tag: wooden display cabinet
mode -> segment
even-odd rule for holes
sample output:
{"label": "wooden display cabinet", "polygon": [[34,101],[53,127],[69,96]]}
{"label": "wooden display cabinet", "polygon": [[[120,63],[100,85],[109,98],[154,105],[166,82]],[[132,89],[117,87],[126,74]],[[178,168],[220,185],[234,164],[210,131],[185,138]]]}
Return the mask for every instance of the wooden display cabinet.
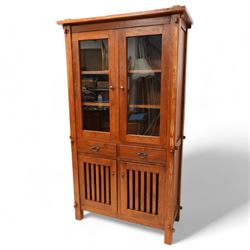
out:
{"label": "wooden display cabinet", "polygon": [[74,185],[75,209],[76,219],[83,220],[83,211],[85,210],[165,230],[165,243],[171,244],[172,238],[174,221],[178,221],[180,216],[180,195],[183,142],[185,82],[185,71],[187,44],[187,32],[193,23],[184,5],[165,9],[100,17],[58,21],[64,27],[66,46],[71,134]]}

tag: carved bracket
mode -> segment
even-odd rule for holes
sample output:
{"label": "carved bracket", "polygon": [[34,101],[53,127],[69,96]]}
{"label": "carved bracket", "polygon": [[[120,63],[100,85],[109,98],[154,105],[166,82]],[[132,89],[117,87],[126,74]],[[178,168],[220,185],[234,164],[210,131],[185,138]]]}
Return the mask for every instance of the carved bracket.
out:
{"label": "carved bracket", "polygon": [[172,15],[171,18],[171,23],[178,24],[180,20],[180,15]]}
{"label": "carved bracket", "polygon": [[75,143],[75,141],[72,136],[69,136],[71,143],[71,144]]}
{"label": "carved bracket", "polygon": [[174,234],[175,230],[171,225],[170,225],[168,225],[168,229],[172,231]]}

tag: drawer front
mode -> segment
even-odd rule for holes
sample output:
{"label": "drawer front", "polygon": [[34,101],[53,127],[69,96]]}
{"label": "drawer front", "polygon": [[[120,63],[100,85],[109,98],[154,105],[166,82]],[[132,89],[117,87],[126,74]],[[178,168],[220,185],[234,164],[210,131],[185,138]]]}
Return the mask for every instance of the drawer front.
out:
{"label": "drawer front", "polygon": [[88,140],[89,141],[79,141],[77,145],[78,152],[88,153],[105,156],[112,157],[116,158],[116,144],[100,142]]}
{"label": "drawer front", "polygon": [[157,162],[162,163],[166,161],[166,151],[163,149],[154,148],[144,147],[132,146],[124,145],[120,145],[120,158],[128,159],[146,162]]}

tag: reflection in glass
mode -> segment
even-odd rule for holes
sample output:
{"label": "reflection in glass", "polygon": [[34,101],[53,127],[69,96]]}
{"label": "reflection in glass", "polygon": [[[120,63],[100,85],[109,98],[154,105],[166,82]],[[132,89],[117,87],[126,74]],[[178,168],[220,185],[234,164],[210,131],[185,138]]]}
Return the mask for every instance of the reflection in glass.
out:
{"label": "reflection in glass", "polygon": [[106,39],[102,39],[100,40],[94,40],[80,41],[80,54],[81,70],[89,71],[98,70],[107,70],[108,68],[108,40]]}
{"label": "reflection in glass", "polygon": [[132,134],[148,136],[159,136],[160,118],[160,103],[161,69],[161,35],[156,35],[152,36],[131,37],[127,38],[127,48],[128,70],[128,103],[127,126],[127,133]]}
{"label": "reflection in glass", "polygon": [[159,132],[160,114],[160,109],[146,108],[138,108],[132,107],[134,108],[129,108],[128,113],[128,134],[146,135],[149,136],[159,136]]}
{"label": "reflection in glass", "polygon": [[109,132],[110,130],[109,89],[109,82],[108,59],[108,43],[107,39],[102,39],[100,40],[96,40],[80,41],[80,60],[81,78],[82,112],[82,118],[83,129],[86,130],[100,131]]}
{"label": "reflection in glass", "polygon": [[128,70],[144,70],[157,69],[161,69],[161,50],[162,44],[161,39],[161,35],[155,35],[151,36],[147,36],[131,37],[127,38],[127,46],[128,66]]}

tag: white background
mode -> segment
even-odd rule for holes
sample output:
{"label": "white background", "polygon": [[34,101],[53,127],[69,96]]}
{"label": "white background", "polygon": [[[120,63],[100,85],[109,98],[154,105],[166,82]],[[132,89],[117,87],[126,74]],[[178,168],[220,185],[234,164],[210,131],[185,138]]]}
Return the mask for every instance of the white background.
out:
{"label": "white background", "polygon": [[153,229],[92,214],[88,214],[83,222],[74,220],[73,193],[69,131],[67,84],[64,37],[62,28],[55,24],[57,20],[163,8],[178,4],[186,5],[194,21],[193,28],[189,30],[186,105],[185,143],[183,173],[182,198],[183,210],[180,222],[175,225],[174,243],[170,249],[248,249],[249,221],[248,164],[247,160],[249,151],[249,118],[250,50],[250,1],[170,1],[128,0],[124,1],[106,0],[76,1],[78,0],[34,1],[29,0],[19,1],[9,0],[0,2],[0,22],[1,26],[0,49],[0,171],[0,249],[143,249],[166,249],[171,247],[163,244],[163,232]]}

